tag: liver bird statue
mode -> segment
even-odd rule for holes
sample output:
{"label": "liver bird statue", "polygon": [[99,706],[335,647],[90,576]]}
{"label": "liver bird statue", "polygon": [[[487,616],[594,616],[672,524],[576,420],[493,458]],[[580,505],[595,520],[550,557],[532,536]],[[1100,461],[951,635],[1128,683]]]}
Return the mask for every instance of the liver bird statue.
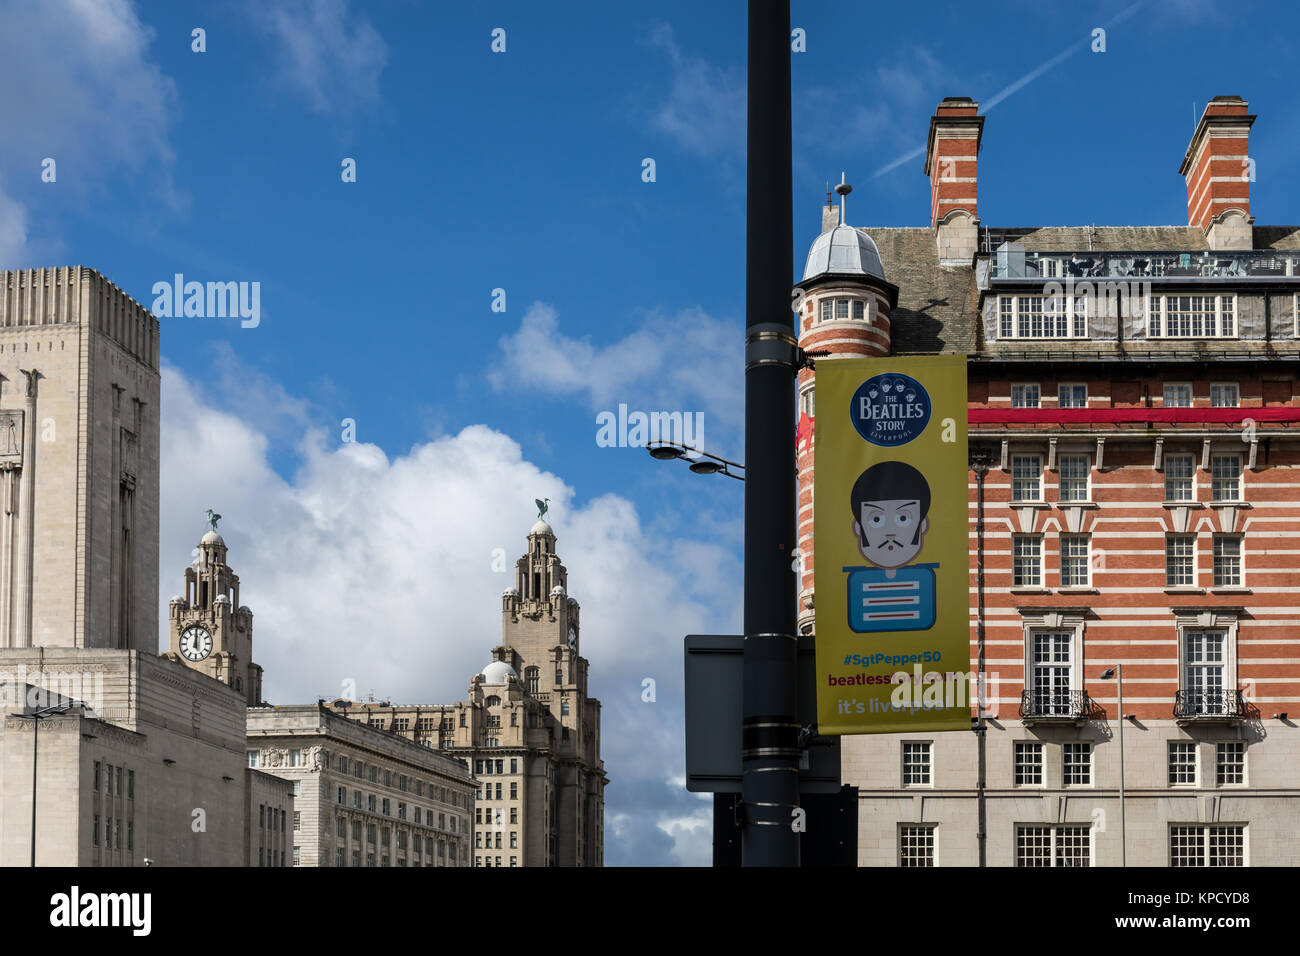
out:
{"label": "liver bird statue", "polygon": [[549,509],[549,498],[544,499],[535,499],[535,503],[538,508],[538,521],[543,520]]}
{"label": "liver bird statue", "polygon": [[207,515],[207,521],[213,533],[217,531],[217,525],[222,516],[209,508],[206,513]]}

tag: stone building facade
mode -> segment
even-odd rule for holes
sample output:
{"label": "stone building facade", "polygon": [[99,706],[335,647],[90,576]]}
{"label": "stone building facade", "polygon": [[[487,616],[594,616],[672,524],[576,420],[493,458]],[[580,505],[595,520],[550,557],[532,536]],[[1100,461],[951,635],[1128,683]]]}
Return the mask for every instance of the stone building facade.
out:
{"label": "stone building facade", "polygon": [[159,326],[154,317],[100,274],[83,266],[0,272],[0,529],[0,684],[11,690],[0,731],[0,865],[27,865],[31,852],[33,721],[12,716],[60,702],[39,729],[36,853],[37,865],[180,865],[241,866],[247,861],[243,697],[227,686],[157,655],[159,459]]}
{"label": "stone building facade", "polygon": [[158,589],[159,424],[158,321],[95,270],[76,266],[0,272],[0,495],[7,504],[0,515],[0,648],[38,646],[117,648],[156,652]]}
{"label": "stone building facade", "polygon": [[31,852],[33,723],[10,715],[46,705],[45,698],[23,697],[25,687],[56,688],[55,705],[74,703],[67,713],[42,720],[39,732],[37,799],[37,864],[54,866],[140,866],[147,860],[157,865],[242,866],[245,862],[245,814],[244,703],[231,688],[149,653],[117,649],[46,647],[0,653],[0,664],[9,680],[0,746],[0,865],[27,865]]}
{"label": "stone building facade", "polygon": [[[971,671],[977,672],[982,637],[988,691],[983,714],[972,713],[974,733],[864,735],[843,738],[843,779],[860,790],[859,861],[862,865],[978,865],[1013,866],[1153,865],[1296,865],[1300,855],[1294,824],[1300,805],[1300,606],[1295,599],[1300,563],[1300,227],[1259,227],[1250,214],[1249,106],[1238,97],[1217,97],[1207,105],[1179,167],[1187,188],[1188,225],[994,229],[977,219],[978,163],[984,121],[971,99],[945,99],[931,120],[925,170],[932,184],[929,228],[850,229],[833,213],[810,253],[800,317],[801,345],[843,355],[965,354],[968,358],[971,533]],[[799,445],[800,628],[815,633],[812,429],[803,427]],[[799,386],[802,413],[815,416],[815,370],[803,370]]]}
{"label": "stone building facade", "polygon": [[227,562],[227,548],[223,538],[213,529],[204,534],[198,545],[194,562],[184,572],[184,593],[173,597],[169,603],[169,657],[231,686],[244,695],[249,707],[262,704],[262,669],[252,661],[253,615],[248,607],[240,604],[239,579]]}
{"label": "stone building facade", "polygon": [[441,752],[418,745],[396,734],[344,718],[321,704],[248,708],[247,715],[248,765],[289,783],[292,793],[289,827],[290,863],[297,866],[394,867],[469,866],[475,781],[462,762]]}
{"label": "stone building facade", "polygon": [[568,595],[567,573],[556,552],[554,531],[540,519],[528,534],[528,551],[516,562],[516,584],[502,595],[502,643],[492,650],[493,661],[472,679],[467,700],[450,705],[401,705],[334,700],[330,708],[355,720],[402,735],[414,742],[464,760],[478,782],[471,853],[476,866],[603,866],[604,789],[608,782],[600,754],[600,702],[588,695],[588,661],[579,654],[581,624],[579,603]]}
{"label": "stone building facade", "polygon": [[247,767],[245,774],[245,804],[246,810],[244,823],[245,865],[252,867],[281,867],[292,865],[293,841],[290,825],[294,818],[294,800],[296,789],[294,781]]}

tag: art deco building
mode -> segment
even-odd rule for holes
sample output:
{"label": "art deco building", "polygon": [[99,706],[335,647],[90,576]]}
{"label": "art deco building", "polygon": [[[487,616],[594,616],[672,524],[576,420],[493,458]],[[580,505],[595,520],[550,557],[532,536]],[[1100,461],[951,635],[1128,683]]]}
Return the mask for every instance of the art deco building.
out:
{"label": "art deco building", "polygon": [[503,594],[502,644],[492,650],[493,660],[470,683],[468,700],[448,705],[402,705],[334,701],[330,706],[336,712],[464,760],[478,781],[472,852],[475,866],[603,866],[604,789],[608,782],[600,755],[600,702],[588,696],[588,661],[579,654],[581,624],[579,603],[568,595],[567,573],[555,550],[555,533],[546,522],[539,520],[528,534],[528,552],[517,561],[515,585]]}
{"label": "art deco building", "polygon": [[[867,735],[843,738],[843,778],[860,790],[859,860],[862,865],[1092,866],[1096,865],[1221,866],[1300,864],[1295,822],[1300,799],[1300,423],[1300,226],[1257,226],[1251,213],[1249,133],[1255,118],[1239,97],[1217,97],[1207,105],[1179,165],[1187,196],[1187,225],[994,228],[978,219],[978,155],[985,121],[971,99],[946,99],[931,120],[924,170],[931,182],[929,227],[853,229],[830,209],[808,259],[800,321],[801,346],[840,355],[965,354],[968,358],[971,530],[971,669],[989,675],[987,711],[970,732]],[[812,526],[814,449],[805,420],[799,447],[800,548],[806,556],[800,599],[801,630],[816,631]],[[814,416],[815,369],[801,372],[802,413]]]}
{"label": "art deco building", "polygon": [[[244,694],[157,654],[159,451],[158,320],[101,275],[83,266],[0,272],[0,635],[0,683],[10,690],[0,731],[0,865],[28,865],[31,851],[32,800],[36,800],[38,865],[197,865],[240,866],[248,860],[247,794],[256,790],[263,805],[283,805],[288,790],[245,773]],[[38,778],[33,787],[33,712],[52,703],[62,712],[41,721]],[[28,687],[46,692],[28,699]]]}

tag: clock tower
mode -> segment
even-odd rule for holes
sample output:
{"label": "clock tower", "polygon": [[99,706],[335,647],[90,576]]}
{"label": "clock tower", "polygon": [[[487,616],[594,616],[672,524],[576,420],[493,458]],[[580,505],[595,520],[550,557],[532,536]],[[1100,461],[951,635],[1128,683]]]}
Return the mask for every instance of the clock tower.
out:
{"label": "clock tower", "polygon": [[[513,649],[524,664],[550,673],[569,672],[576,678],[580,673],[585,694],[585,661],[579,656],[580,612],[578,602],[568,595],[567,571],[555,551],[555,535],[549,524],[539,519],[528,534],[528,552],[518,559],[516,566],[516,585],[504,594],[502,644]],[[541,685],[549,682],[543,677]]]}
{"label": "clock tower", "polygon": [[184,575],[185,591],[172,599],[169,608],[169,657],[230,685],[244,696],[250,707],[262,703],[262,669],[251,660],[253,612],[239,603],[239,579],[227,563],[227,546],[215,529],[217,515],[209,518],[213,527],[202,538],[196,551],[197,556]]}

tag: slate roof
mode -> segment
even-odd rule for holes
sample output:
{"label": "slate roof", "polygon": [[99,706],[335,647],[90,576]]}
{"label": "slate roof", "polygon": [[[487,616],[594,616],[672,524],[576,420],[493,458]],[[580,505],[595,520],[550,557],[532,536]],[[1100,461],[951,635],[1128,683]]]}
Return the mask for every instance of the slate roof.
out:
{"label": "slate roof", "polygon": [[[887,280],[899,287],[898,303],[891,315],[893,349],[896,354],[949,352],[974,355],[990,351],[980,339],[980,293],[974,268],[939,264],[936,229],[924,228],[862,228],[876,242]],[[1028,251],[1147,251],[1193,252],[1208,249],[1204,232],[1197,226],[1081,226],[980,229],[981,247],[991,240],[993,245],[1014,239]],[[1088,353],[1089,357],[1120,356],[1113,343],[1015,343],[993,349],[998,352],[1060,352],[1062,347]],[[1300,226],[1260,226],[1254,228],[1254,249],[1300,250]],[[1252,349],[1249,343],[1215,343],[1217,352],[1222,347]]]}

